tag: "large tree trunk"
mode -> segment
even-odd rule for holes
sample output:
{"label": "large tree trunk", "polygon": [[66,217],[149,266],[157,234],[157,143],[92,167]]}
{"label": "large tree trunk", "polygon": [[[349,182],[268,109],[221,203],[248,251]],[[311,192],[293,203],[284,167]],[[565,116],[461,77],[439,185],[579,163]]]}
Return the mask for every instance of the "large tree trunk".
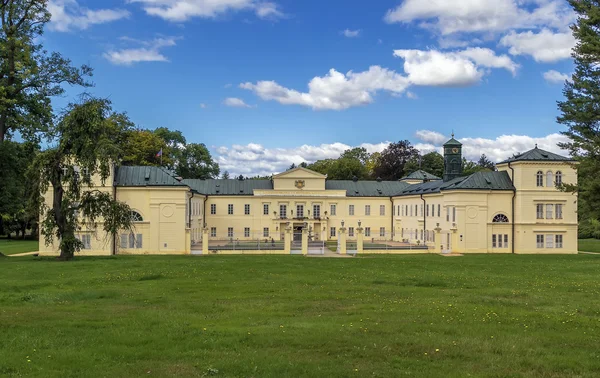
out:
{"label": "large tree trunk", "polygon": [[64,190],[59,176],[58,180],[52,180],[53,190],[53,207],[55,220],[61,240],[60,243],[60,253],[59,260],[70,260],[74,255],[74,238],[75,240],[74,231],[68,225],[67,220],[62,208],[63,197],[64,195]]}

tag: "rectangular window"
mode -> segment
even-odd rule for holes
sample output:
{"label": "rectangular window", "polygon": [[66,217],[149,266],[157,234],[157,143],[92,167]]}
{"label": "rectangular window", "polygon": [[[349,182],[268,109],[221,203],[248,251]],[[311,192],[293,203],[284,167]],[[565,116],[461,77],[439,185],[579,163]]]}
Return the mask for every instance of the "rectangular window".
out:
{"label": "rectangular window", "polygon": [[[393,204],[392,206],[392,210],[393,214],[392,213],[393,217],[395,217],[396,213],[396,208]],[[398,205],[398,210],[400,210],[399,207]],[[398,215],[400,215],[399,212]]]}
{"label": "rectangular window", "polygon": [[336,228],[334,227],[330,227],[330,237],[335,237],[336,235]]}
{"label": "rectangular window", "polygon": [[418,216],[418,204],[415,204],[415,214],[414,212],[415,216]]}
{"label": "rectangular window", "polygon": [[331,204],[330,207],[330,215],[332,216],[336,216],[336,204]]}
{"label": "rectangular window", "polygon": [[127,248],[128,244],[128,234],[121,234],[120,239],[120,248],[124,248],[123,249]]}
{"label": "rectangular window", "polygon": [[563,235],[555,235],[555,248],[563,248]]}
{"label": "rectangular window", "polygon": [[536,235],[536,244],[537,248],[544,248],[544,235]]}
{"label": "rectangular window", "polygon": [[548,235],[546,235],[546,248],[554,248],[554,235],[550,234]]}
{"label": "rectangular window", "polygon": [[424,233],[422,229],[420,231],[420,240],[425,240],[423,239],[424,237]]}
{"label": "rectangular window", "polygon": [[354,227],[349,227],[348,230],[348,234],[350,237],[354,237]]}
{"label": "rectangular window", "polygon": [[413,208],[411,205],[410,210],[410,215],[412,218],[413,214]]}
{"label": "rectangular window", "polygon": [[284,204],[280,205],[280,218],[285,219],[287,218],[287,205],[282,205]]}
{"label": "rectangular window", "polygon": [[244,230],[244,236],[245,238],[249,238],[250,236],[250,229],[249,227],[245,227]]}
{"label": "rectangular window", "polygon": [[553,207],[555,207],[551,204],[547,204],[546,207],[546,219],[552,219],[553,217]]}
{"label": "rectangular window", "polygon": [[352,216],[354,215],[354,205],[349,205],[349,215]]}
{"label": "rectangular window", "polygon": [[217,231],[216,227],[211,227],[210,232],[210,236],[214,238],[215,237],[217,236]]}
{"label": "rectangular window", "polygon": [[405,216],[408,216],[408,205],[405,205],[405,214],[404,212]]}
{"label": "rectangular window", "polygon": [[365,216],[370,216],[371,211],[369,210],[371,210],[370,205],[365,205]]}
{"label": "rectangular window", "polygon": [[82,234],[80,235],[76,235],[76,238],[81,241],[83,245],[82,249],[91,249],[91,235],[87,234]]}
{"label": "rectangular window", "polygon": [[385,216],[385,205],[380,205],[380,216]]}
{"label": "rectangular window", "polygon": [[498,236],[497,234],[498,240],[498,246],[499,248],[503,248],[503,241],[502,236],[500,233]]}
{"label": "rectangular window", "polygon": [[297,205],[297,215],[296,213],[297,218],[304,218],[304,205]]}
{"label": "rectangular window", "polygon": [[210,211],[211,215],[216,215],[216,204],[211,204],[210,207]]}
{"label": "rectangular window", "polygon": [[446,221],[449,222],[450,220],[450,208],[448,205],[446,208],[447,211],[446,216]]}
{"label": "rectangular window", "polygon": [[234,209],[233,204],[228,204],[228,215],[233,215],[233,213]]}
{"label": "rectangular window", "polygon": [[227,234],[229,238],[232,238],[234,236],[233,227],[229,227],[228,229],[228,233]]}
{"label": "rectangular window", "polygon": [[268,227],[264,227],[266,228],[263,228],[263,237],[269,237],[270,231]]}
{"label": "rectangular window", "polygon": [[370,237],[371,235],[371,229],[370,227],[366,227],[365,230],[365,235],[366,237]]}
{"label": "rectangular window", "polygon": [[497,246],[497,236],[498,235],[494,234],[492,236],[492,248],[496,248]]}
{"label": "rectangular window", "polygon": [[536,218],[539,219],[543,219],[544,217],[543,210],[544,212],[544,205],[542,204],[537,204],[536,207]]}
{"label": "rectangular window", "polygon": [[132,249],[137,248],[141,248],[142,246],[142,235],[140,234],[135,235],[132,233],[130,234],[129,235],[129,243],[128,248]]}
{"label": "rectangular window", "polygon": [[401,206],[398,207],[400,208],[401,207],[402,215],[402,216],[406,215],[404,213],[404,208],[405,207]]}
{"label": "rectangular window", "polygon": [[420,216],[422,217],[424,213],[424,207],[422,203],[420,206]]}
{"label": "rectangular window", "polygon": [[385,227],[380,227],[380,237],[385,237],[386,235]]}
{"label": "rectangular window", "polygon": [[314,218],[320,218],[321,216],[320,210],[321,208],[319,204],[315,204],[314,206],[313,204],[313,214]]}
{"label": "rectangular window", "polygon": [[441,206],[439,203],[437,206],[437,216],[440,217],[441,217]]}
{"label": "rectangular window", "polygon": [[452,210],[452,222],[456,222],[456,207],[453,207]]}
{"label": "rectangular window", "polygon": [[250,204],[245,204],[244,207],[244,214],[246,215],[250,215]]}
{"label": "rectangular window", "polygon": [[509,247],[508,242],[508,236],[506,233],[504,236],[504,247],[507,248]]}
{"label": "rectangular window", "polygon": [[556,204],[555,207],[556,219],[563,219],[563,214],[562,209],[563,205],[561,204]]}
{"label": "rectangular window", "polygon": [[427,204],[426,207],[426,217],[429,217],[429,204]]}
{"label": "rectangular window", "polygon": [[263,215],[269,215],[269,204],[263,204]]}

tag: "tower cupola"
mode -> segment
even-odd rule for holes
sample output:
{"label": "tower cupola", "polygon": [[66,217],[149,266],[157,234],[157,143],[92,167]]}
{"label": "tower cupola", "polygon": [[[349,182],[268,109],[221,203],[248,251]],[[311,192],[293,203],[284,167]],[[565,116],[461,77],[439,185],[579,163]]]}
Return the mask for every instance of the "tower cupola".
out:
{"label": "tower cupola", "polygon": [[443,181],[449,181],[460,176],[462,173],[462,144],[458,140],[454,139],[454,132],[452,138],[443,145],[444,151],[444,172]]}

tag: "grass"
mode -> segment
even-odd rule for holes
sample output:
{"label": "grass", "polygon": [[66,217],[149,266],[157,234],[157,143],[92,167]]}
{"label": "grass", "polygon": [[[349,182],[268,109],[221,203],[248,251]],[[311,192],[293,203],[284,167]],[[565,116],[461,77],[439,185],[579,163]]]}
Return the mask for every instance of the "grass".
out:
{"label": "grass", "polygon": [[600,240],[596,239],[579,239],[578,242],[578,247],[579,251],[586,252],[595,252],[600,253]]}
{"label": "grass", "polygon": [[39,247],[38,241],[34,240],[8,239],[0,238],[0,253],[3,253],[4,255],[8,255],[21,253],[38,251]]}
{"label": "grass", "polygon": [[0,377],[122,377],[139,376],[298,377],[468,377],[597,377],[600,370],[600,255],[470,255],[462,257],[445,257],[436,255],[364,256],[347,259],[307,258],[299,256],[124,256],[105,258],[79,258],[66,264],[48,258],[18,257],[0,259]]}

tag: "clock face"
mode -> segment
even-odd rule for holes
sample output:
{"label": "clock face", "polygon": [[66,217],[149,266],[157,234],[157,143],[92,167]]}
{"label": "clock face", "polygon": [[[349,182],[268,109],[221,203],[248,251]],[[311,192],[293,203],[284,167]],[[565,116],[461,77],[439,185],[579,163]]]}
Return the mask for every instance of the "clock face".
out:
{"label": "clock face", "polygon": [[454,153],[458,153],[459,151],[459,149],[457,148],[453,148],[452,151]]}

